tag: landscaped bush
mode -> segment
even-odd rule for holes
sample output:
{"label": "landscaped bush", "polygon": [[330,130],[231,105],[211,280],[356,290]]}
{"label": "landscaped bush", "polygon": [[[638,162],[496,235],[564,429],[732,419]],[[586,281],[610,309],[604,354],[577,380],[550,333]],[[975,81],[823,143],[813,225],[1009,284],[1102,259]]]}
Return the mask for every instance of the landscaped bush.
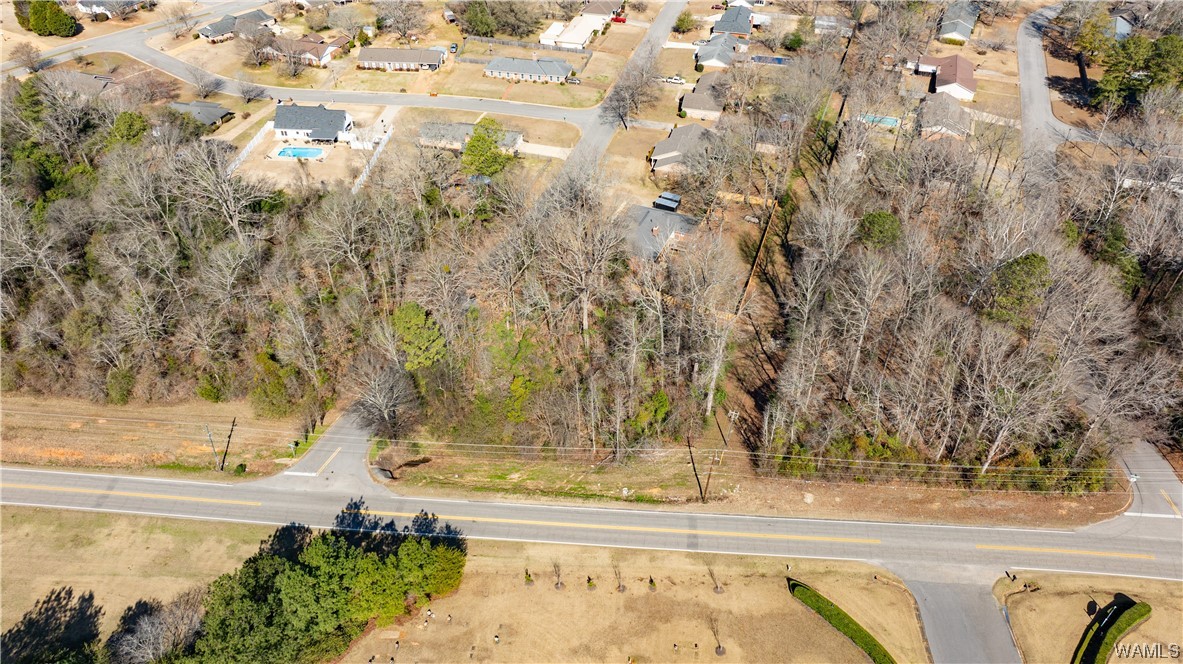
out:
{"label": "landscaped bush", "polygon": [[1072,661],[1075,664],[1103,664],[1108,661],[1111,653],[1119,640],[1127,633],[1150,616],[1152,608],[1147,602],[1139,602],[1124,609],[1120,615],[1114,620],[1099,619],[1101,614],[1092,622],[1078,645]]}
{"label": "landscaped bush", "polygon": [[846,636],[867,654],[875,664],[895,664],[895,660],[877,640],[858,623],[840,608],[808,586],[796,581],[790,581],[790,590],[795,597],[822,617],[836,629]]}

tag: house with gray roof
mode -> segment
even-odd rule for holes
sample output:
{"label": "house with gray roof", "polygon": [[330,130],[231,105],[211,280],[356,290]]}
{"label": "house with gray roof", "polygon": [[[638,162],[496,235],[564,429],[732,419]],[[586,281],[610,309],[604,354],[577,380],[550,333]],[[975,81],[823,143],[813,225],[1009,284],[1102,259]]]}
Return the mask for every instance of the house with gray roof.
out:
{"label": "house with gray roof", "polygon": [[352,141],[353,119],[346,111],[326,108],[323,104],[315,106],[302,106],[294,104],[279,104],[276,109],[273,128],[277,139],[299,139],[316,142],[348,142]]}
{"label": "house with gray roof", "polygon": [[385,48],[363,47],[358,51],[358,69],[378,69],[388,71],[437,71],[443,62],[446,55],[439,50],[431,49],[405,48]]}
{"label": "house with gray roof", "polygon": [[814,17],[814,32],[816,35],[831,34],[836,34],[842,37],[850,37],[853,32],[853,22],[842,17],[834,16],[827,16],[823,15]]}
{"label": "house with gray roof", "polygon": [[718,33],[713,35],[707,43],[697,47],[695,55],[696,63],[708,67],[728,67],[735,61],[740,53],[745,53],[748,49],[749,43],[748,39],[741,39],[729,33]]}
{"label": "house with gray roof", "polygon": [[971,134],[973,121],[969,114],[951,94],[941,92],[924,98],[920,106],[918,115],[921,137],[927,140],[934,140],[948,137],[960,139],[964,139]]}
{"label": "house with gray roof", "polygon": [[651,169],[655,172],[667,172],[677,169],[685,155],[714,136],[713,132],[701,125],[695,124],[689,124],[672,129],[669,136],[655,145],[650,154]]}
{"label": "house with gray roof", "polygon": [[495,57],[486,67],[484,71],[486,76],[511,80],[558,83],[566,79],[573,71],[572,66],[564,60],[553,58],[545,58],[531,59],[507,57]]}
{"label": "house with gray roof", "polygon": [[951,4],[945,9],[937,34],[939,40],[943,42],[964,44],[969,41],[979,16],[979,6],[972,1],[962,0]]}
{"label": "house with gray roof", "polygon": [[197,31],[199,35],[212,43],[222,42],[245,34],[251,34],[265,28],[269,28],[276,23],[276,19],[262,10],[255,10],[238,16],[227,15]]}
{"label": "house with gray roof", "polygon": [[712,93],[695,91],[684,95],[680,104],[680,110],[684,111],[687,117],[692,118],[711,121],[718,120],[722,114],[723,108]]}
{"label": "house with gray roof", "polygon": [[719,19],[711,28],[712,34],[730,34],[740,38],[749,38],[752,32],[753,14],[751,8],[736,6],[725,10]]}
{"label": "house with gray roof", "polygon": [[634,254],[640,258],[650,260],[657,260],[668,251],[676,250],[677,244],[695,231],[698,225],[698,219],[671,211],[635,205],[629,209],[629,215],[633,221],[632,230],[629,238]]}
{"label": "house with gray roof", "polygon": [[[421,145],[455,151],[462,151],[473,134],[475,124],[469,123],[440,123],[428,122],[421,125],[419,132],[419,141]],[[522,142],[523,136],[521,132],[513,131],[503,131],[498,145],[504,152],[511,153],[515,152]]]}
{"label": "house with gray roof", "polygon": [[233,116],[233,112],[217,103],[202,101],[194,101],[190,102],[174,102],[169,104],[170,108],[180,113],[188,115],[207,126],[218,126]]}

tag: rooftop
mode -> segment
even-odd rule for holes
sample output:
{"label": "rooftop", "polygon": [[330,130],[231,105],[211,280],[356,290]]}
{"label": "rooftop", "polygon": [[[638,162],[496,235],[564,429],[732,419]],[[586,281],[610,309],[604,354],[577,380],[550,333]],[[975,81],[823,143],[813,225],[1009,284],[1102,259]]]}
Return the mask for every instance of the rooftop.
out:
{"label": "rooftop", "polygon": [[701,143],[706,136],[712,135],[710,131],[702,125],[694,124],[689,124],[673,128],[668,137],[655,145],[651,158],[653,163],[653,168],[657,168],[678,163],[681,161],[683,155]]}
{"label": "rooftop", "polygon": [[969,1],[959,1],[951,4],[945,9],[938,32],[939,36],[954,33],[965,40],[969,40],[979,15],[979,9],[976,3]]}
{"label": "rooftop", "polygon": [[722,105],[718,102],[713,94],[706,92],[692,92],[684,95],[681,105],[682,110],[722,111]]}
{"label": "rooftop", "polygon": [[444,60],[443,52],[433,49],[401,48],[388,48],[364,47],[358,51],[358,62],[377,62],[408,63],[420,65],[440,65]]}
{"label": "rooftop", "polygon": [[976,92],[977,84],[974,74],[974,64],[958,54],[941,58],[926,56],[922,57],[919,62],[923,65],[936,67],[935,83],[937,88],[952,84],[957,84],[972,92]]}
{"label": "rooftop", "polygon": [[724,11],[720,19],[716,22],[712,28],[712,33],[721,33],[750,34],[752,27],[752,10],[746,7],[731,7]]}
{"label": "rooftop", "polygon": [[[420,138],[427,143],[437,145],[465,145],[473,133],[475,124],[469,123],[439,123],[430,122],[422,124],[419,131]],[[514,131],[504,131],[501,140],[497,143],[503,150],[514,150],[522,140],[522,133]]]}
{"label": "rooftop", "polygon": [[348,121],[346,112],[342,110],[327,109],[323,104],[316,106],[300,106],[296,104],[280,104],[276,109],[274,124],[275,130],[311,130],[311,137],[315,139],[328,139],[335,138],[338,132],[345,131]]}
{"label": "rooftop", "polygon": [[540,58],[536,60],[508,57],[495,57],[485,68],[486,72],[505,72],[525,76],[532,75],[537,76],[566,78],[572,71],[572,66],[563,60],[554,58]]}
{"label": "rooftop", "polygon": [[697,228],[698,220],[686,215],[645,206],[635,205],[629,209],[630,217],[634,220],[633,231],[629,237],[635,254],[642,258],[655,259],[672,242],[691,233]]}
{"label": "rooftop", "polygon": [[927,97],[922,101],[919,112],[922,129],[931,129],[942,128],[961,135],[968,135],[972,126],[972,120],[967,112],[954,97],[946,93],[942,92]]}
{"label": "rooftop", "polygon": [[707,44],[699,46],[696,52],[696,61],[716,61],[728,65],[735,60],[737,47],[743,41],[730,33],[718,33],[713,35]]}
{"label": "rooftop", "polygon": [[213,125],[232,113],[230,110],[216,103],[203,101],[194,101],[190,102],[170,102],[169,107],[178,112],[189,115],[205,125]]}

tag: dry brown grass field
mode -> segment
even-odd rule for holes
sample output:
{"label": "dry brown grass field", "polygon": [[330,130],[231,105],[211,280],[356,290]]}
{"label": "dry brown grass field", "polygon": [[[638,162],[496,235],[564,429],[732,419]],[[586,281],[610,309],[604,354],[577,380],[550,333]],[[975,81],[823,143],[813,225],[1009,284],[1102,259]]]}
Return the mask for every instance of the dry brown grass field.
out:
{"label": "dry brown grass field", "polygon": [[80,468],[111,468],[177,473],[224,478],[228,475],[212,472],[213,456],[204,426],[209,426],[220,456],[233,418],[238,418],[225,468],[245,462],[249,475],[270,474],[283,468],[290,453],[288,445],[299,433],[295,420],[268,420],[255,417],[251,408],[246,402],[212,403],[196,400],[178,404],[113,406],[66,398],[4,394],[1,428],[0,462]]}
{"label": "dry brown grass field", "polygon": [[[1013,631],[1025,662],[1069,661],[1091,618],[1086,610],[1091,600],[1103,607],[1114,599],[1116,593],[1122,593],[1134,600],[1148,602],[1152,608],[1151,617],[1130,632],[1120,643],[1180,643],[1183,632],[1183,583],[1148,579],[1034,572],[1027,573],[1020,571],[1016,582],[1001,578],[994,586],[994,595],[1008,606]],[[1036,583],[1040,589],[1035,592],[1021,592],[1023,583]]]}
{"label": "dry brown grass field", "polygon": [[[388,628],[376,629],[355,645],[342,661],[352,663],[386,660],[397,652],[397,661],[626,662],[693,662],[697,661],[764,662],[863,661],[865,654],[787,592],[784,564],[791,564],[793,577],[806,581],[841,606],[873,634],[901,661],[924,662],[928,657],[911,595],[880,569],[853,563],[549,545],[473,541],[463,583],[457,593],[431,603],[435,616],[423,627],[424,614]],[[717,621],[718,635],[726,654],[716,657],[711,621]],[[565,588],[554,589],[553,563],[559,563]],[[626,591],[617,593],[614,568],[619,569]],[[526,586],[525,569],[530,569],[535,584]],[[724,590],[716,594],[711,571]],[[648,590],[648,577],[654,577],[656,592]],[[589,575],[596,585],[588,588]]]}
{"label": "dry brown grass field", "polygon": [[[468,659],[510,661],[650,661],[859,661],[863,656],[850,642],[789,595],[785,580],[785,564],[791,564],[793,577],[808,582],[838,604],[875,635],[900,661],[929,661],[912,597],[892,576],[877,568],[856,563],[479,541],[469,541],[469,563],[460,590],[431,604],[435,617],[423,628],[424,613],[373,631],[354,645],[342,662],[368,662],[373,655],[385,662],[399,644],[399,657],[422,662],[454,662]],[[252,555],[273,529],[258,526],[9,507],[0,508],[3,594],[1,628],[10,627],[52,588],[70,587],[76,596],[90,591],[103,609],[102,631],[108,634],[124,610],[143,598],[169,599],[193,585],[207,583]],[[710,621],[715,620],[726,655],[716,658]],[[560,565],[565,589],[554,590],[553,564]],[[625,592],[616,592],[615,568],[620,570]],[[535,577],[533,587],[524,583],[525,568]],[[648,577],[653,576],[657,590],[648,590]],[[712,573],[723,591],[716,593]]]}

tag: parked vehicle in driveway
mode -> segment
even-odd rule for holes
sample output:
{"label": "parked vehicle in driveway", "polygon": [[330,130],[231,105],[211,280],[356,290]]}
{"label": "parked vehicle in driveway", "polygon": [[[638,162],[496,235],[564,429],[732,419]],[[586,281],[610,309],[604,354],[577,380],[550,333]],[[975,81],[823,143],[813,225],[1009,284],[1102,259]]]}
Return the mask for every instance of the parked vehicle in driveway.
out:
{"label": "parked vehicle in driveway", "polygon": [[456,43],[451,43],[449,47],[449,52],[452,53],[456,53],[458,50],[458,44]]}
{"label": "parked vehicle in driveway", "polygon": [[580,85],[582,81],[578,78],[573,77],[569,77],[564,81],[568,84],[573,85]]}
{"label": "parked vehicle in driveway", "polygon": [[693,42],[694,45],[699,46],[705,45],[709,43],[709,40],[704,39],[700,39]]}
{"label": "parked vehicle in driveway", "polygon": [[671,77],[665,78],[665,82],[677,85],[681,85],[686,83],[685,79],[679,76],[675,76]]}
{"label": "parked vehicle in driveway", "polygon": [[716,4],[711,6],[712,11],[713,10],[724,10],[726,9],[725,5],[720,4]]}
{"label": "parked vehicle in driveway", "polygon": [[615,16],[611,18],[611,21],[617,23],[626,23],[627,19],[625,16]]}

